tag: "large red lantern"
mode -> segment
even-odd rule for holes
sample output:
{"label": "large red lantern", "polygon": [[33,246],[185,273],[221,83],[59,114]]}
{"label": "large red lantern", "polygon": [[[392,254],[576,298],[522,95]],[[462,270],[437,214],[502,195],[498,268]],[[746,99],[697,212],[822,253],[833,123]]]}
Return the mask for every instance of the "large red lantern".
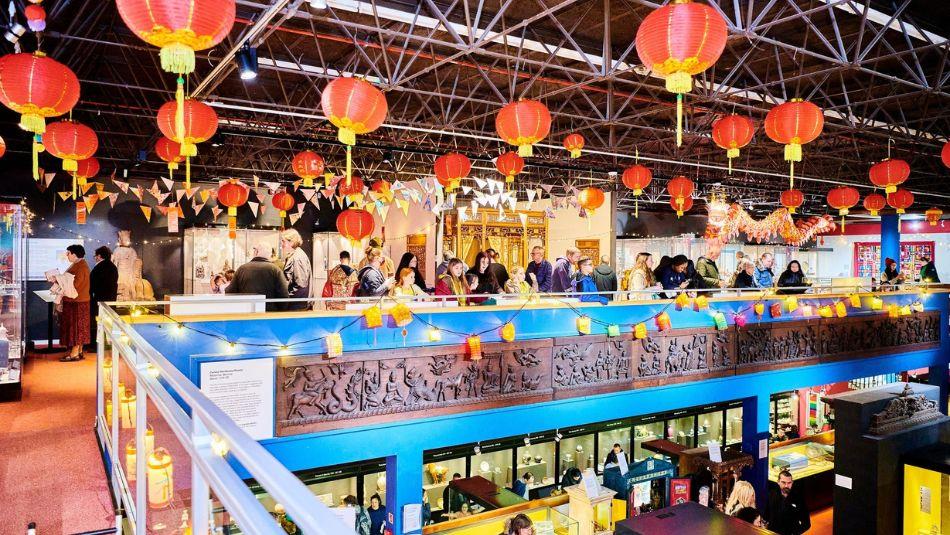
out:
{"label": "large red lantern", "polygon": [[[67,120],[49,124],[43,137],[46,150],[52,155],[63,160],[63,169],[68,172],[75,172],[78,167],[78,161],[93,157],[98,147],[98,140],[94,131],[89,127],[77,122]],[[73,180],[72,197],[76,199],[77,181],[74,174]]]}
{"label": "large red lantern", "polygon": [[669,181],[667,187],[668,192],[671,197],[671,204],[677,208],[678,215],[682,215],[686,201],[691,199],[692,194],[694,190],[694,185],[692,181],[683,176],[677,176]]}
{"label": "large red lantern", "polygon": [[827,201],[829,206],[837,210],[842,217],[842,233],[845,229],[845,216],[849,214],[849,209],[858,204],[860,200],[860,192],[855,188],[847,186],[833,188],[827,195]]}
{"label": "large red lantern", "polygon": [[686,197],[685,199],[679,200],[671,197],[670,203],[671,207],[675,210],[678,218],[682,216],[686,212],[690,210],[693,206],[694,202],[691,197]]}
{"label": "large red lantern", "polygon": [[943,214],[943,210],[933,207],[925,211],[925,219],[929,222],[930,226],[936,226],[940,220]]}
{"label": "large red lantern", "polygon": [[884,196],[876,193],[871,193],[866,196],[863,202],[863,207],[869,212],[871,216],[878,216],[880,211],[886,206],[886,200]]}
{"label": "large red lantern", "polygon": [[336,220],[337,230],[344,237],[351,241],[354,247],[361,241],[372,234],[375,225],[373,215],[362,209],[349,208],[340,213]]}
{"label": "large red lantern", "polygon": [[753,137],[755,129],[753,122],[747,117],[734,114],[720,118],[713,123],[712,132],[712,137],[717,146],[727,150],[728,165],[730,174],[732,169],[732,160],[738,157],[740,149],[748,145],[751,141]]}
{"label": "large red lantern", "polygon": [[622,182],[628,189],[632,190],[635,200],[635,217],[638,217],[638,198],[648,186],[652,180],[652,172],[646,167],[640,164],[636,164],[626,168],[622,175]]}
{"label": "large red lantern", "polygon": [[502,154],[496,159],[495,164],[496,168],[500,174],[504,175],[506,183],[513,183],[515,176],[519,174],[523,171],[525,163],[522,157],[513,151],[509,151]]}
{"label": "large red lantern", "polygon": [[585,139],[580,134],[572,133],[564,138],[563,143],[564,148],[568,150],[571,158],[577,158],[581,156],[582,150],[585,145]]}
{"label": "large red lantern", "polygon": [[162,136],[158,140],[155,145],[155,151],[159,158],[166,162],[169,172],[169,179],[173,179],[173,171],[178,169],[178,164],[185,160],[185,157],[181,155],[181,148],[180,144],[166,137]]}
{"label": "large red lantern", "polygon": [[785,145],[784,160],[790,162],[790,189],[794,188],[794,163],[802,160],[802,145],[814,141],[822,131],[824,122],[822,110],[817,106],[801,99],[791,99],[793,100],[777,105],[768,112],[765,121],[765,131],[768,137],[778,143]]}
{"label": "large red lantern", "polygon": [[594,187],[587,187],[578,192],[577,197],[578,204],[583,208],[589,212],[592,212],[601,206],[602,206],[605,201],[605,194],[601,189]]}
{"label": "large red lantern", "polygon": [[229,237],[233,240],[236,236],[236,224],[237,208],[243,205],[247,202],[249,194],[249,188],[237,181],[232,179],[221,185],[218,190],[217,199],[218,203],[227,207],[228,219]]}
{"label": "large red lantern", "polygon": [[692,3],[688,0],[676,0],[651,12],[643,21],[637,30],[636,39],[637,52],[643,64],[657,74],[665,78],[667,90],[677,95],[677,146],[682,145],[682,107],[683,95],[692,89],[692,76],[700,73],[714,64],[719,58],[724,50],[728,33],[726,23],[722,16],[711,7],[703,4]]}
{"label": "large red lantern", "polygon": [[45,30],[46,26],[46,14],[45,9],[40,5],[36,4],[32,4],[25,7],[24,11],[24,15],[27,20],[29,28],[34,32],[41,32]]}
{"label": "large red lantern", "polygon": [[872,166],[869,171],[869,176],[870,180],[875,186],[883,188],[886,195],[896,191],[898,186],[908,179],[910,172],[910,166],[906,161],[898,159],[892,159],[888,158]]}
{"label": "large red lantern", "polygon": [[946,167],[950,168],[950,141],[944,143],[941,152],[941,159],[943,163]]}
{"label": "large red lantern", "polygon": [[303,180],[303,185],[308,188],[313,187],[314,178],[323,175],[325,168],[325,163],[322,157],[316,153],[310,150],[304,150],[295,155],[292,161],[292,169],[295,174]]}
{"label": "large red lantern", "polygon": [[914,203],[914,196],[910,191],[900,188],[894,192],[887,195],[887,201],[888,205],[895,209],[898,214],[904,214],[907,208],[908,208]]}
{"label": "large red lantern", "polygon": [[337,187],[337,192],[339,196],[351,198],[358,195],[362,195],[364,187],[364,182],[357,176],[353,176],[351,180],[348,184],[344,181],[340,181]]}
{"label": "large red lantern", "polygon": [[281,219],[281,228],[284,228],[284,219],[286,216],[288,211],[292,209],[296,204],[293,195],[283,190],[276,192],[272,198],[272,204],[279,212],[279,216]]}
{"label": "large red lantern", "polygon": [[527,99],[509,103],[504,106],[496,116],[495,121],[496,132],[503,141],[518,147],[518,156],[529,157],[533,155],[533,145],[544,139],[549,134],[551,123],[551,116],[547,106],[540,102],[533,100]]}
{"label": "large red lantern", "polygon": [[356,136],[372,132],[381,126],[388,113],[388,104],[382,91],[363,79],[348,77],[341,77],[333,80],[325,87],[321,99],[321,107],[328,120],[338,128],[338,140],[346,146],[346,169],[345,182],[350,182],[352,175],[352,147],[356,142]]}
{"label": "large red lantern", "polygon": [[434,174],[441,185],[449,192],[457,188],[460,182],[463,178],[467,177],[471,169],[471,162],[466,156],[458,153],[450,153],[438,157],[434,164]]}
{"label": "large red lantern", "polygon": [[159,109],[157,120],[159,128],[166,137],[180,144],[180,154],[185,157],[186,167],[186,188],[190,190],[190,158],[197,155],[197,144],[209,139],[215,134],[218,124],[218,118],[216,112],[209,106],[199,101],[190,98],[184,100],[180,106],[174,101],[167,102]]}
{"label": "large red lantern", "polygon": [[804,196],[802,192],[794,189],[790,189],[782,192],[780,196],[780,203],[787,209],[790,214],[795,214],[798,207],[802,205],[804,201]]}

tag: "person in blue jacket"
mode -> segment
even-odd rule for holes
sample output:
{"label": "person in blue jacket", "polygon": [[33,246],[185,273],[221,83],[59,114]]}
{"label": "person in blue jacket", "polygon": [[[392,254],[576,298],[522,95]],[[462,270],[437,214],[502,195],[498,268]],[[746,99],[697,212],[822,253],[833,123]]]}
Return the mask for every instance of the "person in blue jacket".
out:
{"label": "person in blue jacket", "polygon": [[598,289],[592,277],[594,267],[590,257],[582,257],[578,262],[579,270],[573,282],[573,292],[584,295],[578,295],[581,302],[597,302],[606,305],[609,299],[601,295],[596,295]]}
{"label": "person in blue jacket", "polygon": [[370,535],[383,535],[385,529],[387,525],[387,512],[386,508],[378,494],[373,494],[370,499],[370,504],[368,511],[371,520]]}
{"label": "person in blue jacket", "polygon": [[[687,273],[688,259],[685,255],[675,255],[670,262],[661,275],[659,280],[665,290],[680,290],[685,289],[690,286],[690,278]],[[676,292],[666,292],[663,297],[670,298],[675,298]]]}

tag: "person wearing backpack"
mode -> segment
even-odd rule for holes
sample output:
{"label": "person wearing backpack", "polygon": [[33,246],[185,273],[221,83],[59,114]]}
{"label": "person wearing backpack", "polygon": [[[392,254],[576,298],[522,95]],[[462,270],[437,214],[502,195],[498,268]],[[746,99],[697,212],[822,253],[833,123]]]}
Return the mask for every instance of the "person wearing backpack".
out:
{"label": "person wearing backpack", "polygon": [[371,520],[367,509],[359,504],[355,496],[351,495],[348,495],[343,498],[343,505],[347,507],[352,507],[356,509],[355,522],[355,531],[357,535],[370,535],[371,525]]}
{"label": "person wearing backpack", "polygon": [[[340,251],[339,258],[340,263],[329,271],[327,280],[323,288],[322,295],[323,298],[334,298],[347,297],[351,296],[358,282],[357,271],[350,266],[351,258],[349,251]],[[345,301],[331,301],[326,303],[326,310],[341,310],[345,309]]]}

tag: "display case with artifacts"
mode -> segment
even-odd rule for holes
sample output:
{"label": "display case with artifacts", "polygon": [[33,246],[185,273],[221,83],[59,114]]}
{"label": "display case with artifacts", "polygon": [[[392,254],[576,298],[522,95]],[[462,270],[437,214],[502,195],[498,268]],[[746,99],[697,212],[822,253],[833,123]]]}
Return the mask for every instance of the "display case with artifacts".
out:
{"label": "display case with artifacts", "polygon": [[667,439],[677,443],[688,448],[694,447],[696,444],[695,428],[696,420],[696,416],[690,415],[688,416],[677,416],[667,420]]}
{"label": "display case with artifacts", "polygon": [[512,481],[522,477],[526,473],[532,473],[533,481],[529,486],[529,490],[556,484],[557,471],[556,452],[556,444],[553,439],[545,442],[536,440],[527,445],[518,448],[516,453],[517,465],[514,472],[511,476]]}
{"label": "display case with artifacts", "polygon": [[626,454],[628,462],[632,463],[633,459],[630,457],[631,433],[631,426],[629,421],[621,420],[613,422],[608,422],[604,424],[605,429],[601,431],[597,434],[598,453],[596,470],[599,474],[603,472],[606,459],[612,450],[614,444],[619,444]]}
{"label": "display case with artifacts", "polygon": [[791,391],[778,394],[773,394],[770,398],[770,430],[772,437],[770,440],[774,441],[779,429],[791,426],[798,426],[799,420],[799,396],[797,391]]}
{"label": "display case with artifacts", "polygon": [[428,499],[433,512],[446,510],[451,504],[446,504],[446,489],[451,481],[453,475],[457,473],[464,477],[466,473],[466,457],[447,458],[436,455],[430,458],[423,468],[424,472],[422,488]]}
{"label": "display case with artifacts", "polygon": [[[469,266],[473,266],[477,253],[493,247],[499,254],[499,262],[506,266],[524,266],[528,263],[530,249],[535,246],[547,247],[548,239],[548,230],[547,219],[544,212],[537,211],[502,213],[494,209],[480,208],[474,217],[461,218],[457,212],[445,212],[443,219],[444,225],[443,250],[452,252]],[[525,215],[525,220],[523,225],[520,215]]]}
{"label": "display case with artifacts", "polygon": [[650,512],[669,505],[669,481],[675,474],[675,466],[670,462],[663,459],[650,459],[630,464],[626,473],[622,474],[620,468],[612,468],[605,470],[603,479],[604,486],[617,492],[617,498],[622,500],[627,504],[626,518]]}
{"label": "display case with artifacts", "polygon": [[[233,270],[250,260],[252,245],[263,244],[270,249],[272,259],[278,259],[280,254],[279,230],[261,230],[237,229],[236,236],[233,240],[229,238],[228,228],[212,228],[189,228],[184,231],[183,245],[184,251],[184,290],[186,294],[204,294],[215,293],[212,287],[212,281],[215,275]],[[121,268],[120,270],[120,289],[121,287]]]}
{"label": "display case with artifacts", "polygon": [[771,444],[769,452],[769,472],[768,476],[771,481],[777,481],[781,470],[788,469],[798,486],[805,496],[806,504],[811,510],[832,505],[833,500],[834,476],[834,454],[835,432],[831,430],[823,433]]}
{"label": "display case with artifacts", "polygon": [[534,535],[579,535],[579,523],[554,507],[567,501],[566,496],[561,499],[553,499],[537,500],[510,507],[488,510],[444,522],[423,527],[422,534],[427,535],[496,535],[505,532],[506,523],[516,515],[523,514],[532,520]]}
{"label": "display case with artifacts", "polygon": [[22,205],[17,204],[0,203],[0,400],[19,400],[22,391],[21,384],[22,359],[24,354],[24,294],[26,270],[25,265],[25,239],[24,232],[25,216]]}
{"label": "display case with artifacts", "polygon": [[[664,421],[661,419],[654,421],[645,421],[634,426],[634,460],[639,461],[651,457],[654,453],[643,448],[642,445],[645,442],[661,439],[664,437]],[[656,419],[655,415],[649,418]]]}
{"label": "display case with artifacts", "polygon": [[[582,471],[582,472],[588,468],[596,468],[596,463],[594,447],[594,433],[586,433],[585,429],[566,430],[560,442],[560,462],[559,473],[563,473],[572,468],[576,468]],[[579,435],[576,433],[585,433]]]}

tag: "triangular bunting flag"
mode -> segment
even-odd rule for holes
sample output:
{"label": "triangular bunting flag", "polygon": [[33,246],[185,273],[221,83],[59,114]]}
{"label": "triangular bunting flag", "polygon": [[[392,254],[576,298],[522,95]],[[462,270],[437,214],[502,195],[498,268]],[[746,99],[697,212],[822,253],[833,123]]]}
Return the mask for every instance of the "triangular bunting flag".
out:
{"label": "triangular bunting flag", "polygon": [[185,194],[185,190],[181,189],[177,190],[175,190],[176,199],[180,202],[182,198]]}
{"label": "triangular bunting flag", "polygon": [[468,215],[467,212],[468,208],[466,207],[460,207],[458,210],[458,215],[460,219],[460,220],[464,221],[468,219]]}
{"label": "triangular bunting flag", "polygon": [[472,190],[473,189],[469,186],[461,186],[461,191],[462,189],[463,194],[468,195]]}
{"label": "triangular bunting flag", "polygon": [[161,215],[166,216],[167,216],[169,208],[169,207],[162,205],[156,205],[155,208]]}
{"label": "triangular bunting flag", "polygon": [[[280,183],[275,181],[274,182],[268,181],[264,181],[263,184],[267,187],[270,192],[275,192],[279,189]],[[255,182],[255,186],[256,188],[256,184]]]}
{"label": "triangular bunting flag", "polygon": [[150,222],[152,211],[151,207],[147,205],[142,204],[140,207],[146,219],[146,220]]}
{"label": "triangular bunting flag", "polygon": [[193,203],[193,210],[196,215],[201,212],[201,211],[204,207],[207,204],[203,203]]}
{"label": "triangular bunting flag", "polygon": [[129,184],[126,182],[121,181],[113,179],[113,184],[120,188],[120,189],[123,193],[127,193],[129,188]]}
{"label": "triangular bunting flag", "polygon": [[202,203],[207,203],[209,196],[210,198],[211,192],[208,190],[201,190],[199,194],[201,199]]}
{"label": "triangular bunting flag", "polygon": [[524,228],[526,228],[527,219],[528,215],[524,213],[519,213],[518,215],[520,220],[523,227]]}
{"label": "triangular bunting flag", "polygon": [[142,201],[143,197],[143,190],[141,186],[138,186],[131,188],[133,192],[140,202]]}
{"label": "triangular bunting flag", "polygon": [[253,174],[253,179],[254,187],[257,188],[260,181],[260,179],[256,174],[254,176]]}
{"label": "triangular bunting flag", "polygon": [[533,203],[537,192],[535,190],[531,189],[527,189],[526,192],[527,198],[529,203]]}
{"label": "triangular bunting flag", "polygon": [[297,213],[299,214],[289,214],[289,220],[291,225],[294,225],[300,218],[302,214]]}
{"label": "triangular bunting flag", "polygon": [[476,178],[474,179],[479,189],[484,189],[486,185],[486,179]]}
{"label": "triangular bunting flag", "polygon": [[293,182],[293,184],[294,190],[298,189],[301,183],[302,183],[302,179],[299,179]]}
{"label": "triangular bunting flag", "polygon": [[316,190],[311,188],[304,188],[300,190],[304,196],[305,200],[309,201],[313,198],[316,193]]}
{"label": "triangular bunting flag", "polygon": [[111,207],[115,208],[115,204],[118,197],[118,193],[117,192],[113,192],[108,194],[108,197]]}
{"label": "triangular bunting flag", "polygon": [[99,195],[95,194],[84,196],[83,201],[86,206],[87,212],[91,212],[96,203],[99,199]]}
{"label": "triangular bunting flag", "polygon": [[382,204],[377,206],[377,211],[379,212],[381,220],[385,222],[389,212],[391,205]]}
{"label": "triangular bunting flag", "polygon": [[302,214],[304,211],[307,204],[308,203],[298,203],[296,206],[296,210],[298,214]]}
{"label": "triangular bunting flag", "polygon": [[171,194],[171,192],[166,192],[165,193],[161,193],[155,197],[158,203],[163,203]]}
{"label": "triangular bunting flag", "polygon": [[71,197],[71,192],[58,192],[58,194],[61,198],[64,201]]}
{"label": "triangular bunting flag", "polygon": [[210,209],[212,210],[213,218],[214,221],[217,221],[218,218],[223,211],[220,207],[216,206],[214,206]]}
{"label": "triangular bunting flag", "polygon": [[96,183],[93,183],[87,182],[87,183],[81,186],[81,191],[84,196],[95,184]]}
{"label": "triangular bunting flag", "polygon": [[45,186],[47,186],[48,187],[55,178],[56,177],[56,173],[44,173],[43,177],[44,177]]}
{"label": "triangular bunting flag", "polygon": [[540,184],[540,188],[544,190],[546,193],[550,194],[554,186],[553,184]]}
{"label": "triangular bunting flag", "polygon": [[162,181],[166,188],[166,189],[170,190],[172,189],[174,185],[174,181],[170,178],[162,177]]}
{"label": "triangular bunting flag", "polygon": [[260,207],[260,203],[248,201],[247,204],[251,210],[254,216],[257,217],[259,212]]}

